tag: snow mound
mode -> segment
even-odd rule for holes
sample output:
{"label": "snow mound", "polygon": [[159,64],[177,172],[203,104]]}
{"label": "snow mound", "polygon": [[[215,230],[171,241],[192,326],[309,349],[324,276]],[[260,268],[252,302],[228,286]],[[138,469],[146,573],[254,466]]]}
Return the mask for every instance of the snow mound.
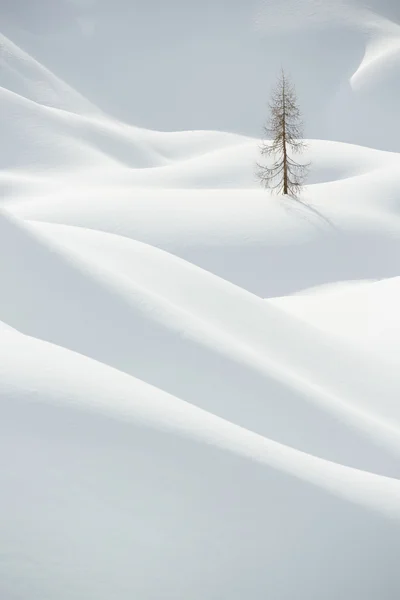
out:
{"label": "snow mound", "polygon": [[5,139],[9,141],[3,147],[0,181],[4,205],[14,214],[23,219],[64,224],[105,231],[157,246],[237,284],[262,297],[278,296],[333,281],[392,277],[398,274],[399,236],[399,154],[333,142],[310,140],[307,155],[313,165],[308,188],[301,202],[278,202],[259,189],[255,176],[258,143],[254,139],[233,134],[206,131],[167,133],[146,130],[124,125],[105,116],[77,114],[35,103],[8,90],[2,90],[0,96]]}
{"label": "snow mound", "polygon": [[85,113],[89,114],[99,112],[95,107],[72,88],[57,77],[49,70],[27,53],[2,34],[0,34],[0,63],[1,67],[0,82],[1,87],[41,105],[65,110],[80,114]]}
{"label": "snow mound", "polygon": [[[18,32],[19,46],[1,36],[0,119],[2,134],[0,165],[0,597],[22,600],[158,600],[162,598],[185,600],[292,598],[393,600],[399,587],[400,437],[398,311],[400,260],[400,178],[395,97],[400,39],[394,3],[351,1],[251,2],[232,12],[230,45],[216,15],[226,22],[226,7],[220,0],[187,8],[174,0],[161,6],[146,35],[160,34],[165,55],[149,51],[146,96],[151,105],[152,74],[162,92],[161,116],[168,114],[168,94],[173,93],[173,116],[185,124],[186,59],[201,88],[203,71],[196,69],[197,50],[210,78],[223,63],[225,75],[201,97],[192,93],[194,113],[215,115],[227,96],[223,113],[242,114],[254,92],[251,54],[256,34],[263,51],[263,69],[271,79],[279,56],[306,82],[299,89],[308,116],[316,116],[306,158],[313,163],[308,187],[298,200],[278,198],[259,188],[254,174],[259,144],[247,127],[229,127],[248,135],[214,130],[166,132],[128,125],[97,106],[95,71],[81,95],[33,56],[45,52],[49,40]],[[62,34],[53,32],[54,55],[47,57],[63,78],[75,56],[83,80],[92,52],[107,74],[106,55],[124,43],[121,11],[133,45],[142,38],[141,62],[147,51],[136,20],[126,18],[134,4],[75,2],[73,10],[64,1],[57,21],[69,20]],[[182,20],[195,17],[210,35],[199,51],[197,37],[176,35],[177,60],[170,60],[171,42],[162,36],[176,33],[176,7]],[[140,114],[141,74],[127,48],[107,86],[118,88],[119,74],[135,73],[135,115]],[[160,80],[151,69],[153,54],[166,71]],[[180,65],[178,94],[168,62]],[[235,86],[230,88],[228,63],[235,66]],[[247,77],[234,57],[238,47]],[[230,55],[221,64],[220,46]],[[14,24],[22,4],[14,5]],[[108,99],[98,94],[103,109]]]}
{"label": "snow mound", "polygon": [[[238,424],[305,451],[346,464],[397,476],[398,468],[379,450],[383,444],[394,457],[399,451],[398,428],[400,424],[400,413],[397,408],[397,376],[393,379],[392,366],[363,354],[349,352],[345,346],[335,345],[273,307],[268,310],[262,300],[160,250],[107,234],[55,225],[26,226],[3,217],[1,231],[4,292],[0,301],[0,313],[4,321],[22,332],[73,350],[121,370]],[[309,348],[307,353],[297,351],[302,344]],[[12,246],[14,250],[11,260],[6,249]],[[184,376],[176,377],[176,363]],[[378,392],[381,399],[379,406],[374,402]],[[344,370],[349,375],[342,380]]]}
{"label": "snow mound", "polygon": [[[161,585],[164,594],[198,599],[216,592],[240,599],[241,588],[251,589],[254,597],[263,597],[265,586],[288,599],[298,578],[286,577],[287,569],[302,573],[301,590],[307,593],[331,580],[335,588],[325,596],[332,600],[337,593],[359,594],[373,599],[381,584],[381,573],[391,573],[391,585],[397,586],[395,559],[398,548],[398,532],[394,524],[399,511],[400,489],[398,480],[384,478],[319,460],[281,446],[202,411],[119,372],[81,356],[16,333],[9,333],[1,350],[1,494],[2,544],[7,556],[0,564],[2,594],[36,599],[45,597],[105,599],[116,593],[121,600],[134,596],[156,598]],[[362,578],[354,577],[354,563],[364,574]],[[366,568],[373,559],[375,569]],[[332,560],[337,567],[332,575]]]}
{"label": "snow mound", "polygon": [[307,322],[311,322],[315,326],[333,335],[342,337],[349,343],[362,347],[397,360],[400,360],[400,348],[399,341],[400,321],[396,308],[399,300],[400,290],[400,278],[394,278],[381,281],[356,283],[313,290],[306,291],[302,294],[284,298],[270,299],[270,303],[283,309]]}
{"label": "snow mound", "polygon": [[[53,179],[4,179],[4,185],[13,189],[5,204],[12,213],[23,219],[71,225],[113,233],[159,247],[216,274],[262,297],[280,296],[330,282],[361,279],[378,279],[397,276],[400,245],[399,197],[400,181],[396,155],[390,155],[387,165],[347,179],[309,186],[303,199],[298,202],[279,200],[258,189],[167,189],[160,187],[135,187],[130,184],[135,175],[130,172],[99,174],[94,183],[89,174],[67,178],[61,191]],[[327,150],[321,162],[328,164],[330,154]],[[357,166],[360,173],[366,168],[361,160]],[[158,169],[149,169],[149,180],[153,171],[154,179]],[[216,166],[213,177],[219,172]]]}

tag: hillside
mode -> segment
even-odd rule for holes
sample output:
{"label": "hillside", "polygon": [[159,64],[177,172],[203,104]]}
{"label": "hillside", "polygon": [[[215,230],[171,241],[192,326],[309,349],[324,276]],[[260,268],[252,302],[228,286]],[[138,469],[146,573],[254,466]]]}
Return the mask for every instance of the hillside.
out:
{"label": "hillside", "polygon": [[[331,1],[233,2],[228,19],[221,1],[198,4],[174,0],[168,6],[154,0],[145,10],[137,2],[60,0],[56,11],[42,0],[32,9],[21,0],[0,9],[4,27],[0,42],[0,457],[0,597],[9,600],[244,600],[293,600],[396,600],[400,583],[397,562],[400,549],[400,358],[398,305],[400,266],[400,158],[396,96],[399,78],[400,16],[396,2]],[[307,157],[312,163],[308,184],[299,200],[275,197],[259,187],[255,174],[259,145],[254,125],[261,131],[268,93],[281,59],[294,74],[307,125]],[[125,67],[138,65],[133,94]],[[156,77],[164,106],[153,104]],[[266,77],[260,84],[259,68],[264,61]],[[190,60],[196,77],[186,76]]]}

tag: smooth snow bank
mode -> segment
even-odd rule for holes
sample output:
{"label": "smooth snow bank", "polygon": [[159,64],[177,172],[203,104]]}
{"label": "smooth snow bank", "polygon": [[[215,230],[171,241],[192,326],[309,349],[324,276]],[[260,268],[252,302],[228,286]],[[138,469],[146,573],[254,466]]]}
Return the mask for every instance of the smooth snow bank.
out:
{"label": "smooth snow bank", "polygon": [[[127,0],[118,0],[118,11],[113,0],[92,1],[58,0],[56,6],[48,0],[39,0],[25,8],[21,0],[16,0],[2,5],[2,28],[14,42],[18,41],[29,59],[43,64],[117,119],[145,127],[169,131],[199,129],[234,131],[257,137],[261,131],[271,88],[282,64],[294,78],[305,118],[307,136],[363,144],[388,150],[399,151],[398,97],[400,36],[398,0],[249,0],[245,3],[233,2],[227,19],[225,0],[199,3],[170,0],[168,5],[159,2],[154,12]],[[24,78],[23,61],[14,61],[18,76]],[[5,75],[4,69],[0,74],[0,84]],[[9,14],[15,25],[7,23]],[[81,103],[73,100],[73,109]],[[49,88],[47,80],[42,87]]]}
{"label": "smooth snow bank", "polygon": [[[275,197],[258,188],[254,176],[258,140],[247,136],[214,131],[161,132],[130,126],[103,113],[7,39],[2,38],[0,192],[0,587],[0,598],[24,600],[161,600],[265,599],[392,600],[399,588],[400,512],[400,377],[397,351],[397,277],[400,271],[399,154],[341,143],[311,139],[306,159],[313,162],[309,185],[299,202]],[[307,65],[307,73],[318,80],[318,89],[299,90],[307,113],[315,115],[315,138],[331,128],[336,138],[398,150],[392,83],[397,72],[397,30],[392,13],[382,20],[357,2],[342,4],[349,27],[336,19],[338,4],[324,2],[275,3],[287,20],[289,8],[307,16],[304,33],[292,36],[297,52],[281,38],[282,52]],[[318,285],[390,279],[318,295],[279,297]],[[319,22],[310,33],[310,7],[334,9],[334,25]],[[181,118],[182,99],[166,73],[162,105],[167,112],[168,90],[174,90],[173,112]],[[235,81],[248,97],[262,98],[243,85],[229,45],[223,45],[218,31],[218,44],[228,51]],[[80,49],[64,31],[68,62]],[[323,71],[305,61],[315,43]],[[223,98],[217,87],[207,86],[213,106]],[[112,0],[104,0],[96,26],[102,23]],[[231,98],[230,109],[237,113],[237,97],[220,77]],[[379,113],[380,128],[367,127]],[[141,95],[135,70],[135,101]],[[263,51],[263,60],[280,55]],[[31,35],[25,47],[36,45]]]}
{"label": "smooth snow bank", "polygon": [[208,152],[212,153],[221,148],[243,144],[250,139],[232,134],[213,132],[192,132],[160,133],[126,125],[104,114],[9,40],[1,35],[0,40],[2,71],[0,75],[0,120],[4,142],[0,158],[0,166],[3,170],[19,168],[42,170],[53,169],[62,165],[62,170],[97,168],[115,169],[119,167],[138,169],[163,166],[180,159],[185,161]]}
{"label": "smooth snow bank", "polygon": [[[400,500],[400,482],[336,465],[291,450],[213,416],[115,370],[81,356],[11,331],[0,347],[0,406],[1,484],[0,509],[3,555],[0,565],[2,594],[35,600],[53,598],[107,600],[111,595],[123,600],[134,597],[157,599],[161,593],[181,599],[223,595],[238,599],[250,588],[253,598],[264,598],[266,588],[288,600],[295,592],[310,595],[317,585],[326,588],[326,599],[358,595],[373,600],[386,577],[390,577],[390,588],[396,589],[399,583],[395,568],[399,545],[398,524]],[[355,564],[363,577],[354,577]]]}
{"label": "smooth snow bank", "polygon": [[270,52],[279,55],[269,59],[274,65],[274,75],[279,68],[278,60],[282,61],[294,76],[300,90],[307,117],[306,122],[315,137],[319,137],[355,143],[388,150],[399,151],[397,124],[392,126],[397,96],[399,92],[400,48],[400,32],[398,3],[394,0],[283,0],[279,2],[267,0],[259,7],[257,23],[259,30],[264,33]]}
{"label": "smooth snow bank", "polygon": [[[2,397],[9,395],[18,403],[29,404],[45,404],[49,413],[56,407],[92,414],[111,417],[115,420],[132,422],[139,428],[149,428],[172,433],[189,439],[207,443],[280,469],[328,490],[348,500],[396,517],[400,517],[400,481],[337,465],[285,447],[225,421],[161,391],[137,379],[78,354],[11,330],[6,331],[7,351],[2,354]],[[24,376],[20,378],[20,368],[16,368],[16,353],[24,370]],[[381,496],[374,492],[374,488],[388,491]],[[76,373],[76,379],[68,377],[68,373]]]}
{"label": "smooth snow bank", "polygon": [[1,320],[0,323],[0,330],[1,332],[5,332],[14,331],[10,326],[5,323],[4,324]]}
{"label": "smooth snow bank", "polygon": [[[400,376],[392,376],[393,366],[370,356],[348,351],[344,345],[334,345],[312,329],[272,307],[268,308],[262,300],[214,276],[157,249],[109,234],[53,225],[24,225],[4,216],[1,224],[2,266],[4,291],[0,299],[0,313],[5,321],[22,332],[65,347],[127,372],[191,403],[283,443],[338,462],[389,475],[398,475],[397,458],[400,447],[400,413],[397,401]],[[12,246],[12,257],[6,250]]]}
{"label": "smooth snow bank", "polygon": [[[255,166],[258,156],[258,140],[245,136],[212,131],[186,131],[175,133],[159,132],[125,125],[103,113],[31,56],[2,35],[0,39],[2,69],[0,73],[0,121],[3,133],[4,150],[0,156],[0,166],[4,169],[24,168],[46,170],[62,165],[62,170],[100,168],[104,171],[127,167],[134,172],[126,174],[129,185],[152,187],[234,187],[256,187]],[[354,146],[313,140],[307,157],[314,164],[309,183],[320,183],[341,179],[398,163],[394,155],[365,148],[361,149]]]}
{"label": "smooth snow bank", "polygon": [[66,110],[80,114],[100,113],[100,111],[80,94],[56,76],[48,69],[5,36],[0,33],[0,62],[1,66],[0,81],[1,87],[41,105]]}
{"label": "smooth snow bank", "polygon": [[398,168],[390,168],[386,170],[327,184],[310,186],[301,203],[271,197],[262,190],[177,190],[133,188],[115,173],[109,181],[67,180],[61,191],[51,178],[45,183],[26,180],[22,177],[20,183],[9,183],[15,193],[9,195],[7,205],[12,213],[23,219],[72,225],[116,234],[159,247],[234,283],[262,297],[276,297],[335,281],[394,277],[399,273],[400,229],[398,198],[400,181]]}
{"label": "smooth snow bank", "polygon": [[[12,87],[0,87],[0,101],[2,106],[1,121],[5,137],[9,142],[0,158],[3,169],[12,170],[16,168],[43,170],[56,168],[61,164],[63,171],[74,169],[80,171],[102,166],[102,180],[113,177],[118,167],[130,169],[118,175],[127,185],[137,187],[196,188],[259,188],[255,172],[259,149],[259,140],[240,135],[209,131],[169,132],[158,132],[125,125],[104,115],[79,113],[33,101],[29,98],[15,93]],[[310,174],[309,184],[324,183],[351,177],[391,166],[398,166],[399,160],[396,154],[334,142],[311,140],[304,160],[312,162],[313,168]]]}
{"label": "smooth snow bank", "polygon": [[358,347],[367,348],[376,353],[400,361],[400,344],[399,340],[400,320],[397,309],[400,293],[400,277],[376,282],[355,283],[307,291],[302,294],[268,300],[272,304],[332,335],[339,336],[348,342]]}
{"label": "smooth snow bank", "polygon": [[14,214],[24,219],[72,225],[113,233],[160,247],[239,285],[262,297],[279,296],[333,281],[392,277],[398,275],[399,238],[399,158],[397,154],[333,142],[310,140],[305,159],[312,162],[309,185],[301,202],[281,201],[259,189],[255,176],[257,140],[238,135],[207,131],[164,133],[126,126],[105,116],[74,113],[34,103],[7,90],[2,90],[4,132],[9,144],[4,146],[0,184],[4,204]]}

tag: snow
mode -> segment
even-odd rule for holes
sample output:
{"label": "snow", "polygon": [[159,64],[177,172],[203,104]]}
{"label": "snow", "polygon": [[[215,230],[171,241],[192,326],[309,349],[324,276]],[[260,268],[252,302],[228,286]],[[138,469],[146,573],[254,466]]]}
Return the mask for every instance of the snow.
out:
{"label": "snow", "polygon": [[381,355],[398,359],[400,352],[399,340],[400,320],[396,310],[400,291],[400,279],[397,277],[380,281],[347,283],[343,284],[313,289],[300,294],[281,298],[270,299],[269,302],[310,323],[322,330],[328,332],[332,335],[344,338],[346,342],[362,348],[367,348]]}
{"label": "snow", "polygon": [[[188,115],[181,114],[182,131],[161,131],[129,123],[104,106],[114,98],[81,93],[60,76],[67,67],[79,80],[85,73],[87,39],[99,51],[97,32],[108,25],[110,55],[119,56],[116,26],[122,28],[130,9],[111,12],[111,3],[79,2],[60,2],[60,13],[48,19],[53,31],[39,40],[19,13],[20,1],[5,19],[5,35],[1,37],[0,116],[2,134],[0,167],[0,598],[24,600],[157,600],[164,598],[180,600],[317,598],[323,600],[392,600],[398,596],[400,535],[400,358],[399,331],[400,181],[398,133],[391,100],[400,45],[397,4],[359,1],[251,2],[252,36],[260,35],[271,48],[289,34],[299,43],[298,61],[311,57],[314,42],[325,39],[330,50],[332,29],[343,37],[343,49],[335,42],[336,67],[315,88],[299,89],[309,121],[314,93],[328,100],[318,111],[306,156],[312,163],[309,183],[299,200],[277,198],[260,189],[254,175],[259,143],[244,121],[225,133],[217,99],[210,120],[220,118],[218,130],[184,130]],[[230,24],[222,33],[233,41],[245,9],[233,6]],[[174,0],[167,22],[174,32],[188,10]],[[202,25],[211,8],[192,7]],[[54,51],[70,44],[70,64]],[[385,113],[375,129],[368,126],[383,107]],[[217,23],[223,6],[216,1],[212,13]],[[171,73],[165,101],[175,83]],[[184,81],[176,112],[184,101]],[[204,118],[195,98],[199,123]],[[47,13],[40,1],[37,16]],[[251,92],[245,101],[251,113]]]}

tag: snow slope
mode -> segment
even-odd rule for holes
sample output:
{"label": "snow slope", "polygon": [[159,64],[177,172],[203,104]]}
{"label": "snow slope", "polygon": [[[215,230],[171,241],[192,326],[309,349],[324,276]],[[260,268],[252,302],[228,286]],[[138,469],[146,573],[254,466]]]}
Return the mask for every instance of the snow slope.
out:
{"label": "snow slope", "polygon": [[[395,127],[365,139],[359,121],[349,118],[345,136],[309,140],[308,158],[313,162],[309,184],[299,201],[274,197],[259,189],[254,173],[258,142],[254,137],[219,131],[162,132],[125,124],[64,83],[27,50],[34,40],[26,33],[24,51],[7,36],[1,37],[0,114],[2,133],[0,165],[0,597],[9,600],[160,600],[264,599],[395,600],[400,588],[398,557],[400,549],[400,382],[397,304],[400,269],[400,176]],[[342,51],[353,92],[344,110],[325,80],[333,128],[353,106],[377,110],[391,91],[398,36],[394,6],[347,2],[267,2],[253,7],[259,28],[272,44],[273,32],[265,30],[264,13],[282,37],[294,30],[300,45],[304,34],[327,37],[333,26],[366,50],[357,65]],[[88,19],[105,18],[109,0],[59,12]],[[71,38],[73,31],[52,37],[55,48]],[[375,138],[377,149],[361,146]]]}
{"label": "snow slope", "polygon": [[4,34],[71,85],[107,113],[134,125],[163,130],[217,129],[259,136],[271,87],[282,64],[294,76],[301,95],[308,137],[365,144],[374,147],[399,151],[398,96],[400,38],[399,33],[400,12],[397,0],[239,0],[231,0],[228,11],[225,0],[206,0],[200,3],[189,0],[150,0],[145,5],[139,0],[36,0],[34,5],[26,0],[15,0],[1,3],[0,10]]}
{"label": "snow slope", "polygon": [[391,279],[361,283],[357,282],[312,289],[301,294],[288,297],[270,299],[269,302],[310,323],[322,330],[343,338],[349,343],[362,347],[367,347],[376,352],[390,357],[399,358],[400,349],[399,344],[400,323],[396,308],[398,303],[400,279],[396,277]]}
{"label": "snow slope", "polygon": [[[400,489],[398,480],[381,477],[320,460],[272,442],[200,410],[124,374],[69,351],[11,332],[3,339],[1,364],[2,450],[2,521],[2,592],[5,597],[58,598],[159,597],[160,592],[166,596],[198,598],[229,595],[238,599],[247,589],[256,597],[262,597],[266,588],[287,598],[293,593],[293,577],[306,593],[330,583],[325,597],[333,598],[342,593],[375,597],[387,576],[395,587],[399,581],[394,577],[398,544],[397,518],[399,509]],[[354,577],[355,570],[363,573],[363,577]],[[373,561],[375,570],[365,568]]]}

